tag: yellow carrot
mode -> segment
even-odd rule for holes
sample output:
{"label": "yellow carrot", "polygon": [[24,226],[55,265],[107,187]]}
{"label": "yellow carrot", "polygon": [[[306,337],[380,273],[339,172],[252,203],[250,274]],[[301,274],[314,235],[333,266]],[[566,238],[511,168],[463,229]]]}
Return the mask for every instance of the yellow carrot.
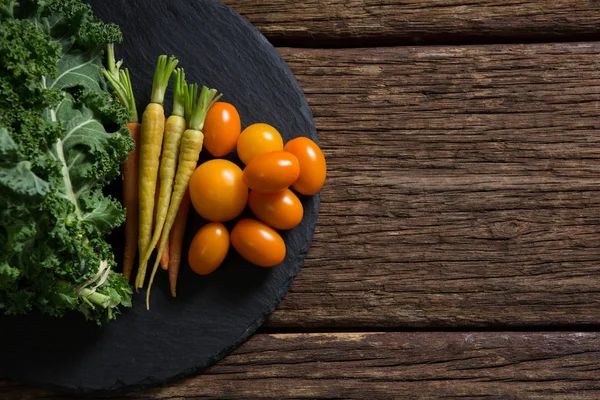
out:
{"label": "yellow carrot", "polygon": [[[139,221],[138,248],[141,255],[146,254],[151,241],[152,231],[152,222],[154,211],[154,197],[159,165],[159,160],[165,123],[164,109],[163,105],[165,92],[169,82],[170,77],[178,62],[173,56],[168,59],[164,55],[159,57],[155,71],[151,99],[142,116],[140,159],[138,188],[139,204]],[[146,265],[141,256],[135,283],[137,290],[143,286],[146,273]]]}
{"label": "yellow carrot", "polygon": [[[161,257],[161,267],[165,270],[169,269],[168,268],[169,250],[167,245]],[[155,192],[155,199],[154,197],[155,205],[158,201],[158,197],[160,190],[160,179],[158,179],[157,182],[157,186]],[[155,209],[153,221],[153,226],[155,225],[156,217],[156,213],[157,207],[155,207]],[[136,194],[137,192],[137,185],[136,187]],[[137,231],[137,224],[136,226],[136,233]],[[137,249],[137,242],[136,244],[136,251]],[[136,215],[136,219],[137,221],[137,217]],[[155,249],[158,250],[158,248]]]}
{"label": "yellow carrot", "polygon": [[[186,104],[186,115],[189,116],[188,121],[188,129],[186,129],[181,140],[177,171],[174,186],[166,219],[161,236],[158,254],[161,254],[169,238],[169,234],[174,222],[191,177],[197,165],[198,160],[202,147],[204,135],[202,131],[206,114],[210,108],[222,96],[217,94],[217,90],[202,87],[198,102],[196,102],[195,90],[188,90],[188,94]],[[151,288],[160,260],[161,259],[157,259],[154,264],[146,296],[146,301],[147,309],[149,309],[149,303]]]}
{"label": "yellow carrot", "polygon": [[[160,182],[153,236],[146,252],[142,253],[143,257],[140,266],[146,267],[151,255],[161,236],[168,210],[173,187],[179,153],[181,138],[186,129],[185,110],[186,96],[187,86],[185,82],[185,75],[183,69],[178,69],[174,71],[174,101],[172,114],[167,121],[165,127],[162,149],[162,155],[160,160],[159,181]],[[160,258],[162,253],[158,252]]]}

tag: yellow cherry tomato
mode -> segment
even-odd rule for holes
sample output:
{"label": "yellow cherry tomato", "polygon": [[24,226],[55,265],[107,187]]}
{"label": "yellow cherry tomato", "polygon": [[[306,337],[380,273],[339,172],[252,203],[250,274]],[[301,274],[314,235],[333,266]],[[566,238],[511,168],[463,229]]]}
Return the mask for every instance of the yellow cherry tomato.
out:
{"label": "yellow cherry tomato", "polygon": [[241,123],[239,114],[236,108],[231,104],[224,102],[216,102],[209,110],[206,116],[203,129],[204,137],[203,145],[210,154],[216,157],[221,157],[226,155],[232,151],[235,147],[241,131]]}
{"label": "yellow cherry tomato", "polygon": [[251,189],[248,200],[248,205],[256,217],[263,222],[276,229],[286,230],[291,229],[298,225],[301,221],[303,217],[303,208],[302,204],[296,195],[290,189],[286,189],[275,193],[261,193]]}
{"label": "yellow cherry tomato", "polygon": [[232,230],[230,235],[231,243],[238,253],[246,260],[258,266],[265,267],[271,267],[280,263],[284,260],[286,253],[286,247],[282,238],[274,229],[259,221],[251,219],[241,219]]}
{"label": "yellow cherry tomato", "polygon": [[257,155],[264,153],[283,150],[283,140],[279,132],[273,127],[267,124],[262,123],[258,123],[249,126],[242,131],[237,141],[237,152],[240,159],[246,165]]}
{"label": "yellow cherry tomato", "polygon": [[300,169],[298,159],[293,154],[283,151],[276,151],[257,155],[245,168],[243,172],[243,177],[244,181],[249,188],[258,191],[267,193],[280,191],[286,188],[296,181],[300,173]]}
{"label": "yellow cherry tomato", "polygon": [[212,222],[201,227],[195,235],[191,243],[188,255],[188,261],[192,270],[198,274],[203,275],[210,274],[220,266],[225,258],[229,249],[230,240],[228,231],[222,223],[218,222]]}
{"label": "yellow cherry tomato", "polygon": [[243,181],[243,172],[237,165],[227,160],[219,159],[215,159],[206,162],[197,167],[192,176],[189,183],[189,188],[191,201],[196,211],[204,218],[210,221],[226,222],[233,219],[240,215],[244,209],[247,202],[248,192],[248,187]]}
{"label": "yellow cherry tomato", "polygon": [[305,137],[298,137],[286,143],[284,150],[295,155],[299,161],[300,171],[299,178],[291,186],[298,192],[307,195],[313,195],[320,191],[324,184],[326,177],[326,163],[324,155],[318,145],[310,139]]}

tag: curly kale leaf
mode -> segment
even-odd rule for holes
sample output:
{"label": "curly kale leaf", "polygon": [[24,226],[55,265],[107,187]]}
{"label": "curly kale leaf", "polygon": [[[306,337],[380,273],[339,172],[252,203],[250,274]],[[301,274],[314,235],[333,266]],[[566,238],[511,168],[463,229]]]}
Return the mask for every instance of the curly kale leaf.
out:
{"label": "curly kale leaf", "polygon": [[115,265],[113,253],[104,236],[124,221],[124,210],[119,202],[103,193],[103,188],[119,174],[120,166],[133,146],[129,133],[124,126],[128,113],[110,94],[101,72],[102,48],[106,42],[121,41],[119,27],[103,23],[94,16],[89,5],[77,0],[26,0],[19,2],[3,0],[0,6],[0,90],[3,94],[0,98],[0,201],[4,205],[0,212],[0,313],[19,314],[35,309],[52,316],[62,316],[66,311],[79,310],[88,318],[100,323],[117,316],[120,306],[131,306],[131,288],[122,276],[109,270]]}

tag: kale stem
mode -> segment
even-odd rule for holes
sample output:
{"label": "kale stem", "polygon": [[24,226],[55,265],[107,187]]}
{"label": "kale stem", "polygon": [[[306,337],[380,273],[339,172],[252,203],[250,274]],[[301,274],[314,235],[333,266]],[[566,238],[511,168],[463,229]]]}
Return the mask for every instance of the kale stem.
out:
{"label": "kale stem", "polygon": [[81,293],[81,295],[84,299],[88,299],[92,303],[96,305],[100,306],[104,308],[108,308],[110,304],[110,297],[97,292],[93,292],[93,294],[89,288],[84,288]]}

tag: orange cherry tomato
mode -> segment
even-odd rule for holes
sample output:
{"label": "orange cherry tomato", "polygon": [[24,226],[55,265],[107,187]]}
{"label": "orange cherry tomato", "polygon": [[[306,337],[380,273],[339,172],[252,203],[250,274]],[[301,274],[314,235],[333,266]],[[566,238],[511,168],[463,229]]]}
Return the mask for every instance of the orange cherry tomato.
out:
{"label": "orange cherry tomato", "polygon": [[324,155],[318,145],[310,139],[305,137],[297,137],[286,144],[284,150],[293,154],[297,157],[300,167],[300,174],[298,180],[291,185],[298,192],[307,195],[313,195],[320,191],[324,184],[326,177],[326,163]]}
{"label": "orange cherry tomato", "polygon": [[215,159],[206,162],[197,167],[192,176],[189,183],[189,188],[191,201],[196,211],[204,218],[210,221],[215,221],[222,222],[232,220],[241,214],[244,209],[247,202],[248,192],[248,188],[243,179],[243,172],[237,165],[227,160],[219,159]]}
{"label": "orange cherry tomato", "polygon": [[212,222],[201,227],[195,235],[191,243],[188,255],[188,261],[192,270],[198,274],[203,275],[210,274],[220,266],[225,258],[229,249],[230,240],[228,231],[222,223],[218,222]]}
{"label": "orange cherry tomato", "polygon": [[303,217],[303,208],[302,204],[296,195],[289,188],[275,193],[261,193],[251,189],[248,200],[248,205],[256,217],[263,222],[274,228],[283,230],[292,229],[300,223]]}
{"label": "orange cherry tomato", "polygon": [[204,137],[203,145],[212,156],[221,157],[226,155],[234,149],[241,131],[241,125],[239,113],[233,105],[225,102],[216,102],[209,110],[206,117],[203,129]]}
{"label": "orange cherry tomato", "polygon": [[275,192],[280,191],[288,187],[298,179],[300,172],[300,168],[297,157],[288,152],[282,151],[276,151],[257,155],[245,168],[243,172],[243,178],[248,187],[257,191],[264,192]]}
{"label": "orange cherry tomato", "polygon": [[283,150],[283,140],[279,132],[273,127],[267,124],[262,123],[258,123],[249,126],[242,131],[237,141],[237,152],[240,159],[246,165],[257,155],[269,152]]}
{"label": "orange cherry tomato", "polygon": [[274,229],[259,221],[251,219],[241,219],[232,230],[230,237],[232,245],[243,258],[258,266],[265,267],[271,267],[280,263],[284,260],[286,253],[286,247],[282,238]]}

